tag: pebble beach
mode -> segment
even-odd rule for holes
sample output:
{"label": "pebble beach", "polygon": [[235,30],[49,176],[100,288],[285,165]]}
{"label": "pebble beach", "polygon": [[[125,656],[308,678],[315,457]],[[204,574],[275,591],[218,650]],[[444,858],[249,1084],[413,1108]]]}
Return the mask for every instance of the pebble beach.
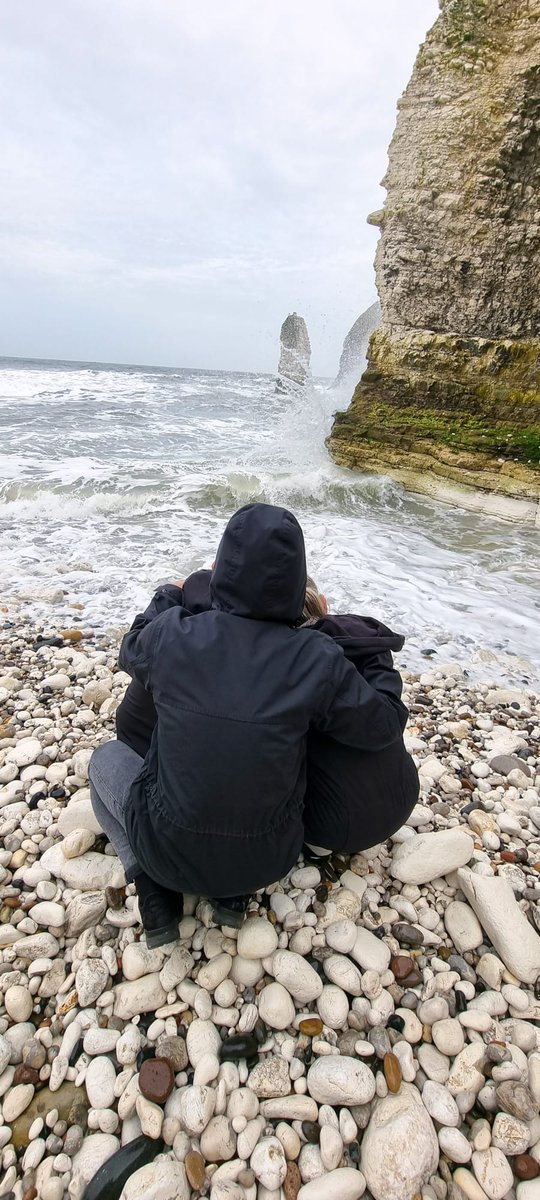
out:
{"label": "pebble beach", "polygon": [[92,816],[87,767],[94,746],[114,736],[114,712],[128,681],[117,669],[118,637],[41,625],[21,612],[6,612],[0,634],[0,1198],[7,1200],[352,1200],[540,1200],[540,699],[535,693],[470,680],[461,665],[426,662],[425,672],[405,678],[410,718],[405,740],[420,770],[421,797],[408,822],[388,842],[348,858],[335,854],[324,868],[300,861],[290,875],[255,896],[241,932],[214,927],[207,899],[187,896],[177,943],[150,952],[144,944],[134,890]]}

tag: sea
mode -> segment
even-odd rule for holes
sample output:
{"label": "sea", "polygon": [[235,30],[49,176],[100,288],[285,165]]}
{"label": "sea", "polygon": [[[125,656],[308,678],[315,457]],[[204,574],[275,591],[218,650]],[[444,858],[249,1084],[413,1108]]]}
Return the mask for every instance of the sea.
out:
{"label": "sea", "polygon": [[211,564],[226,521],[238,507],[255,500],[285,506],[297,515],[305,534],[309,570],[327,596],[331,610],[374,615],[407,637],[398,664],[416,671],[456,662],[473,678],[501,680],[509,687],[540,683],[540,561],[537,531],[412,495],[387,477],[342,469],[332,462],[324,444],[335,411],[347,405],[351,390],[339,393],[321,379],[301,394],[277,394],[271,375],[5,358],[0,363],[0,596],[10,620],[19,611],[47,627],[52,620],[97,632],[123,628],[145,606],[157,584]]}

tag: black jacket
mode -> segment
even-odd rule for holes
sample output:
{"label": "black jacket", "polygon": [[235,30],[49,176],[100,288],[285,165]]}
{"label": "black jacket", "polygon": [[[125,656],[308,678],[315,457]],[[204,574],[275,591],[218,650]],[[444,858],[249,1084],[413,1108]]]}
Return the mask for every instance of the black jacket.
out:
{"label": "black jacket", "polygon": [[341,647],[319,630],[299,628],[306,587],[305,551],[301,529],[293,515],[272,505],[248,505],[232,517],[222,538],[210,584],[212,608],[194,617],[182,604],[183,591],[171,585],[160,588],[146,612],[137,617],[121,645],[120,666],[151,692],[158,718],[141,774],[132,787],[126,813],[126,831],[137,859],[149,876],[178,891],[225,896],[250,892],[282,877],[295,861],[303,840],[302,812],[306,783],[306,745],[308,730],[314,728],[356,748],[379,749],[400,739],[408,713],[397,696],[375,691],[346,659]]}

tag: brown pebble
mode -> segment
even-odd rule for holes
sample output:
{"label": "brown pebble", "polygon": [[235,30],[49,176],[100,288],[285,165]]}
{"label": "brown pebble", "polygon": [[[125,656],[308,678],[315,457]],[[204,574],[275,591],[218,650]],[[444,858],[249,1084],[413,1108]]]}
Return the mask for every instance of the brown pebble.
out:
{"label": "brown pebble", "polygon": [[514,863],[517,861],[515,853],[511,851],[502,851],[500,855],[501,859],[506,862],[510,863]]}
{"label": "brown pebble", "polygon": [[529,1154],[519,1154],[514,1159],[514,1171],[520,1180],[531,1180],[537,1177],[540,1171],[540,1166],[536,1160]]}
{"label": "brown pebble", "polygon": [[298,1194],[302,1185],[302,1181],[299,1169],[295,1162],[289,1161],[287,1165],[287,1172],[282,1187],[285,1200],[297,1200]]}
{"label": "brown pebble", "polygon": [[420,971],[415,967],[411,974],[401,981],[403,986],[407,988],[413,989],[423,982],[423,977]]}
{"label": "brown pebble", "polygon": [[174,1073],[171,1063],[165,1058],[158,1059],[147,1059],[142,1063],[139,1074],[139,1087],[142,1094],[151,1101],[162,1104],[166,1101],[174,1086]]}
{"label": "brown pebble", "polygon": [[15,1086],[21,1084],[31,1084],[36,1086],[39,1081],[39,1071],[26,1064],[21,1064],[16,1069],[13,1077],[12,1086]]}
{"label": "brown pebble", "polygon": [[323,1023],[321,1019],[316,1017],[305,1019],[299,1022],[299,1029],[301,1033],[306,1035],[311,1038],[318,1036],[323,1031]]}
{"label": "brown pebble", "polygon": [[410,957],[406,956],[396,955],[391,958],[390,963],[390,969],[394,975],[395,979],[399,981],[405,980],[415,969],[415,963]]}
{"label": "brown pebble", "polygon": [[30,1187],[23,1195],[22,1200],[36,1200],[38,1193],[37,1189],[34,1187]]}
{"label": "brown pebble", "polygon": [[383,1068],[386,1081],[389,1091],[393,1093],[399,1092],[401,1086],[402,1078],[401,1070],[399,1061],[396,1055],[390,1052],[385,1054],[383,1062]]}
{"label": "brown pebble", "polygon": [[200,1190],[204,1185],[206,1177],[205,1164],[203,1157],[197,1151],[191,1150],[187,1154],[184,1161],[185,1170],[190,1186],[195,1189]]}
{"label": "brown pebble", "polygon": [[114,910],[118,910],[123,907],[125,896],[125,889],[110,887],[105,888],[105,896],[108,907]]}
{"label": "brown pebble", "polygon": [[62,636],[66,641],[75,642],[82,640],[83,634],[81,630],[77,629],[66,629],[60,631],[60,636]]}

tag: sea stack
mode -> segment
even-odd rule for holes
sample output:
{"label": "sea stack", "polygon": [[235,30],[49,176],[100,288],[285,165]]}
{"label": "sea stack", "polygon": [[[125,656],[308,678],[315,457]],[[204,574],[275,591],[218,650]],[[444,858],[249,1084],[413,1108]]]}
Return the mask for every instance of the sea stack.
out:
{"label": "sea stack", "polygon": [[305,387],[311,380],[310,364],[311,348],[307,327],[304,319],[295,312],[287,316],[281,328],[280,339],[281,349],[276,386],[276,392],[295,392]]}
{"label": "sea stack", "polygon": [[377,300],[361,314],[350,329],[344,341],[342,353],[340,359],[338,374],[334,382],[334,387],[344,387],[353,380],[356,383],[365,366],[369,342],[372,335],[379,326],[381,321],[381,306]]}
{"label": "sea stack", "polygon": [[540,112],[540,0],[441,0],[441,14],[420,49],[409,86],[401,100],[384,181],[388,194],[383,208],[367,219],[381,229],[375,265],[383,322],[370,341],[367,368],[347,412],[337,415],[329,441],[331,453],[340,464],[392,474],[413,489],[531,523],[538,519],[540,490],[540,162],[538,154],[538,123]]}

